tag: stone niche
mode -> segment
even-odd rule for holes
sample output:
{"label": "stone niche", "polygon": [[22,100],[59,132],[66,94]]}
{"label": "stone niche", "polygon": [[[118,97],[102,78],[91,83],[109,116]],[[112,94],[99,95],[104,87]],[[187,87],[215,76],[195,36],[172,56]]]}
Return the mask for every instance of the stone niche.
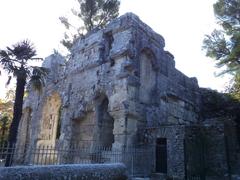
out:
{"label": "stone niche", "polygon": [[51,145],[55,145],[56,140],[59,136],[59,134],[57,138],[58,131],[57,133],[58,129],[59,131],[60,117],[61,99],[59,94],[58,93],[53,93],[51,96],[47,97],[47,98],[44,104],[42,112],[41,127],[39,140],[39,144],[42,144],[47,145],[45,144]]}
{"label": "stone niche", "polygon": [[72,130],[71,145],[76,146],[88,147],[91,146],[91,142],[93,141],[94,123],[94,113],[92,112],[87,112],[85,116],[80,118],[76,118],[72,120]]}
{"label": "stone niche", "polygon": [[143,50],[140,55],[139,62],[140,60],[140,81],[139,98],[140,102],[147,104],[150,104],[151,102],[152,97],[152,93],[156,84],[156,73],[154,70],[153,66],[154,56],[152,52],[148,50]]}
{"label": "stone niche", "polygon": [[76,145],[82,147],[88,147],[92,146],[97,147],[102,147],[111,148],[114,141],[113,129],[114,125],[114,121],[113,117],[109,114],[108,107],[109,101],[106,95],[99,95],[94,101],[94,107],[93,111],[86,112],[82,117],[76,118],[73,119],[72,128],[72,134],[71,143],[72,145]]}

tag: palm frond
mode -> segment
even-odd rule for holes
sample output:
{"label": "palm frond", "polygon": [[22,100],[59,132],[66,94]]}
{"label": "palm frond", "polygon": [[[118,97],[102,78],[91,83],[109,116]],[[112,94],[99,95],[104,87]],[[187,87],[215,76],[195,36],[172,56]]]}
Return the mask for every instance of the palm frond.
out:
{"label": "palm frond", "polygon": [[39,91],[41,92],[43,87],[45,86],[45,81],[43,80],[38,76],[33,75],[30,80],[29,83],[29,84],[34,90]]}
{"label": "palm frond", "polygon": [[49,72],[50,70],[49,69],[44,67],[32,66],[33,71],[32,72],[33,75],[46,76]]}
{"label": "palm frond", "polygon": [[8,71],[8,73],[12,73],[16,74],[19,72],[15,72],[21,69],[19,68],[22,67],[26,68],[27,60],[33,59],[36,54],[36,51],[33,46],[28,40],[25,40],[16,44],[11,47],[6,47],[6,50],[0,50],[0,64],[4,67],[2,68]]}
{"label": "palm frond", "polygon": [[12,76],[8,76],[8,80],[7,80],[6,85],[7,87],[10,83],[12,78]]}
{"label": "palm frond", "polygon": [[23,41],[18,43],[14,45],[13,44],[13,49],[9,48],[9,51],[16,56],[16,59],[21,60],[27,60],[32,59],[35,55],[36,57],[36,51],[32,43],[28,40],[23,40]]}
{"label": "palm frond", "polygon": [[43,58],[31,58],[31,60],[43,61]]}
{"label": "palm frond", "polygon": [[48,73],[49,73],[49,69],[43,67],[33,66],[32,68],[32,72],[29,83],[30,85],[34,90],[41,91],[42,89],[45,85],[45,79]]}

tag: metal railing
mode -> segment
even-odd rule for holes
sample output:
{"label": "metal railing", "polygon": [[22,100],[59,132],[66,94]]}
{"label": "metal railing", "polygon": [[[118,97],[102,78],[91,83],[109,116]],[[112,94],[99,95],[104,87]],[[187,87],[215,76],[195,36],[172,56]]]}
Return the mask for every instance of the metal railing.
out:
{"label": "metal railing", "polygon": [[[136,176],[140,176],[144,177],[148,176],[151,170],[153,163],[154,148],[152,146],[136,147],[126,148],[118,150],[110,147],[92,147],[70,146],[63,146],[43,145],[35,146],[21,145],[17,145],[11,146],[7,143],[0,145],[0,166],[4,166],[7,156],[10,156],[11,161],[13,166],[20,165],[49,165],[72,164],[85,164],[108,163],[115,163],[122,162],[127,166],[128,174],[133,177]],[[8,151],[10,147],[14,151]],[[11,154],[7,153],[9,152],[14,152]]]}

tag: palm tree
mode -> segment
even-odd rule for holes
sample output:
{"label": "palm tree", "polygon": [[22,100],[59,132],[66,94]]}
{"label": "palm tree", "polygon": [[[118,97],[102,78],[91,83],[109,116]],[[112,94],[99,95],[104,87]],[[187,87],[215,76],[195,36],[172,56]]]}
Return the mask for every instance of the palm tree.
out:
{"label": "palm tree", "polygon": [[41,58],[36,58],[36,51],[32,44],[29,40],[24,40],[12,46],[12,48],[8,47],[4,50],[0,50],[0,64],[2,65],[3,69],[7,71],[10,75],[7,84],[9,84],[12,76],[16,77],[16,85],[15,98],[13,110],[13,117],[9,132],[8,140],[9,144],[9,148],[5,166],[11,166],[12,162],[12,157],[14,152],[13,147],[16,142],[19,123],[22,115],[22,110],[24,93],[26,84],[29,79],[30,81],[35,88],[40,89],[44,83],[44,77],[47,73],[46,69],[42,68],[43,67],[30,66],[28,62],[36,60],[41,60]]}

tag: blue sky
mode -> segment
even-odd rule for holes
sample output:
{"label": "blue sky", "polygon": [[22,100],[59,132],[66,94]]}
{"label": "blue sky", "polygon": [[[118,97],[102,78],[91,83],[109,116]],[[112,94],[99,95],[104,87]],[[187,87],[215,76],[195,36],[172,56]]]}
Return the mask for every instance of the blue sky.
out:
{"label": "blue sky", "polygon": [[[169,51],[175,56],[176,68],[185,74],[190,77],[197,77],[200,86],[219,90],[223,90],[229,77],[215,77],[214,73],[220,72],[215,67],[214,61],[206,57],[201,49],[203,39],[205,34],[211,33],[213,29],[217,27],[214,16],[212,6],[215,0],[128,0],[121,0],[120,15],[128,12],[132,12],[138,15],[140,19],[153,28],[158,33],[162,35],[165,39],[166,45],[165,50]],[[70,10],[77,3],[73,0],[20,0],[0,0],[0,20],[1,24],[0,33],[0,49],[27,38],[34,42],[39,56],[45,57],[51,54],[54,48],[61,49],[60,40],[63,38],[64,28],[58,19],[61,16],[69,16],[71,19]],[[5,73],[0,78],[0,98],[4,97],[6,77]]]}

